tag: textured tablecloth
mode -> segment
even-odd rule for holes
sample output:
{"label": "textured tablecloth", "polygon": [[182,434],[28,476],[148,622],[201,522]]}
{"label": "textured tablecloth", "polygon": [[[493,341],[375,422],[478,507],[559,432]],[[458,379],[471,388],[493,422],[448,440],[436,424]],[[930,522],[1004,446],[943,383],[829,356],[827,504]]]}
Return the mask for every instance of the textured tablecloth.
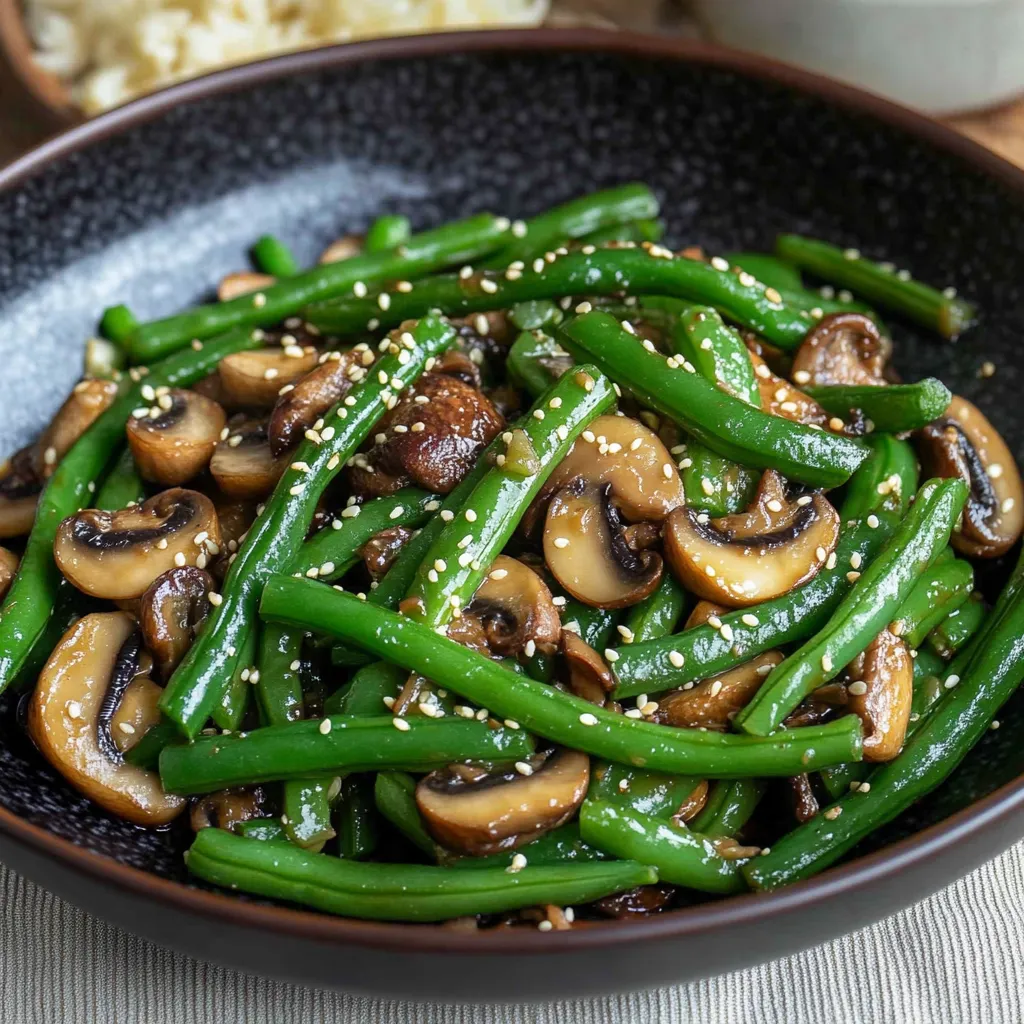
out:
{"label": "textured tablecloth", "polygon": [[900,914],[827,945],[761,967],[682,986],[608,998],[523,1006],[444,1006],[390,1002],[315,990],[243,975],[162,950],[87,915],[7,870],[0,869],[0,1019],[5,1024],[625,1024],[892,1024],[1011,1024],[1024,1020],[1024,847],[1023,843],[947,889]]}

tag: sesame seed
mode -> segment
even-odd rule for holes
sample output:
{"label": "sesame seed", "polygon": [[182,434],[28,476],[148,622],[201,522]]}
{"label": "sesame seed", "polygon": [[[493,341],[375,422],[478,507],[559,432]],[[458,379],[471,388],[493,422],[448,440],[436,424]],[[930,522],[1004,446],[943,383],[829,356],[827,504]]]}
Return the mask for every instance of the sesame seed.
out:
{"label": "sesame seed", "polygon": [[831,672],[833,668],[833,663],[831,657],[826,654],[821,657],[821,668],[826,672]]}
{"label": "sesame seed", "polygon": [[496,282],[486,278],[481,280],[480,285],[481,290],[488,294],[495,294],[498,290],[498,286]]}
{"label": "sesame seed", "polygon": [[798,411],[798,407],[796,403],[791,401],[785,401],[780,404],[779,409],[785,412],[795,413]]}
{"label": "sesame seed", "polygon": [[657,702],[653,701],[646,701],[639,709],[642,715],[646,717],[652,715],[657,711],[659,706]]}
{"label": "sesame seed", "polygon": [[850,563],[851,567],[855,569],[859,569],[862,563],[862,557],[858,552],[854,552],[850,557]]}
{"label": "sesame seed", "polygon": [[669,463],[665,463],[662,468],[663,474],[665,478],[671,480],[674,474],[674,467]]}
{"label": "sesame seed", "polygon": [[394,727],[400,731],[406,732],[410,730],[411,727],[408,721],[404,718],[394,717],[392,720]]}
{"label": "sesame seed", "polygon": [[684,656],[679,651],[673,650],[669,652],[669,662],[676,668],[682,668],[685,661]]}
{"label": "sesame seed", "polygon": [[580,723],[585,726],[593,726],[598,724],[598,720],[596,716],[588,712],[585,712],[579,716]]}
{"label": "sesame seed", "polygon": [[722,638],[731,643],[734,637],[732,627],[728,624],[723,624],[720,631]]}
{"label": "sesame seed", "polygon": [[528,658],[534,657],[536,650],[536,642],[531,638],[524,646],[524,652]]}
{"label": "sesame seed", "polygon": [[767,378],[771,376],[771,372],[766,364],[759,364],[755,370],[756,375],[762,378]]}
{"label": "sesame seed", "polygon": [[72,719],[79,719],[82,715],[82,706],[80,702],[71,700],[66,703],[65,708],[68,717]]}
{"label": "sesame seed", "polygon": [[258,292],[253,297],[253,305],[258,308],[264,307],[266,303],[266,296],[262,292]]}
{"label": "sesame seed", "polygon": [[556,548],[563,549],[568,547],[570,543],[569,539],[564,537],[556,537],[553,542],[553,543]]}
{"label": "sesame seed", "polygon": [[851,584],[856,582],[860,577],[861,573],[857,571],[852,570],[846,573],[846,578]]}
{"label": "sesame seed", "polygon": [[446,509],[442,509],[440,512],[440,518],[445,522],[449,522],[453,520],[455,514],[453,511]]}
{"label": "sesame seed", "polygon": [[817,546],[815,553],[816,557],[819,561],[824,561],[827,557],[827,552],[825,548],[821,546]]}
{"label": "sesame seed", "polygon": [[824,811],[824,817],[829,820],[835,820],[842,814],[842,807],[838,805],[835,805]]}
{"label": "sesame seed", "polygon": [[616,627],[618,632],[622,636],[625,643],[632,643],[635,635],[630,628],[621,624]]}
{"label": "sesame seed", "polygon": [[324,718],[319,725],[319,730],[320,734],[325,735],[329,734],[332,728],[332,724],[330,718]]}
{"label": "sesame seed", "polygon": [[721,272],[725,272],[730,269],[728,261],[721,257],[717,256],[711,259],[710,263],[713,268]]}
{"label": "sesame seed", "polygon": [[1015,500],[1011,497],[1007,497],[1002,502],[1000,506],[1001,512],[1005,514],[1011,511],[1015,504]]}
{"label": "sesame seed", "polygon": [[614,648],[606,648],[604,651],[604,657],[608,662],[613,663],[619,659],[620,655]]}
{"label": "sesame seed", "polygon": [[835,568],[837,561],[837,556],[834,551],[830,553],[825,563],[826,568],[830,570]]}
{"label": "sesame seed", "polygon": [[221,606],[223,599],[221,594],[212,591],[208,596],[209,603],[215,607]]}
{"label": "sesame seed", "polygon": [[793,373],[793,381],[799,384],[805,384],[809,383],[811,379],[811,374],[807,371],[803,370],[799,370]]}
{"label": "sesame seed", "polygon": [[772,303],[779,304],[782,302],[782,296],[774,287],[767,287],[764,293],[766,298]]}
{"label": "sesame seed", "polygon": [[867,683],[862,680],[856,680],[858,681],[851,682],[848,687],[848,692],[855,696],[860,696],[866,694],[868,689]]}
{"label": "sesame seed", "polygon": [[986,360],[981,365],[978,372],[979,377],[984,378],[990,378],[996,373],[996,366],[992,361]]}
{"label": "sesame seed", "polygon": [[185,566],[186,562],[185,556],[182,552],[177,552],[174,557],[174,563],[177,567],[181,567]]}
{"label": "sesame seed", "polygon": [[714,577],[716,575],[716,571],[713,566],[707,565],[705,569],[705,573],[710,577]]}
{"label": "sesame seed", "polygon": [[624,712],[624,716],[631,719],[638,719],[642,718],[642,711],[638,708],[632,708],[634,709],[629,709]]}
{"label": "sesame seed", "polygon": [[943,684],[945,689],[953,689],[960,681],[960,676],[956,674],[952,674],[947,677]]}
{"label": "sesame seed", "polygon": [[879,525],[879,521],[876,515],[872,514],[868,516],[866,521],[869,528],[876,529]]}
{"label": "sesame seed", "polygon": [[830,429],[837,432],[843,430],[845,426],[844,421],[838,417],[832,417],[829,421],[829,425]]}

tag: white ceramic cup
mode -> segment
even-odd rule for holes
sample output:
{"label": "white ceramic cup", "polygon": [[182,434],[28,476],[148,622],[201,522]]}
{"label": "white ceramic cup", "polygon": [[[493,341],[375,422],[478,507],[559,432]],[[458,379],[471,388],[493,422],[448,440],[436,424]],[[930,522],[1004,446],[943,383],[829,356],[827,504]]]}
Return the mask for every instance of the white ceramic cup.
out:
{"label": "white ceramic cup", "polygon": [[712,38],[732,46],[761,53],[850,82],[906,104],[934,112],[958,112],[1002,102],[1024,92],[1024,0],[691,0],[696,15]]}

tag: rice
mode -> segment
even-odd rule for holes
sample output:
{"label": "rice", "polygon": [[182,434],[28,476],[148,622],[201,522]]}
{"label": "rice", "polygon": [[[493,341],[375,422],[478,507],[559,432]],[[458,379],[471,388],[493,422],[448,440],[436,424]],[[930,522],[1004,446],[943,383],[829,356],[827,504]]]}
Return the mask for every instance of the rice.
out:
{"label": "rice", "polygon": [[38,62],[68,84],[77,103],[89,114],[105,110],[159,87],[219,67],[239,63],[280,52],[367,37],[488,26],[538,24],[548,12],[549,0],[26,0],[26,15]]}

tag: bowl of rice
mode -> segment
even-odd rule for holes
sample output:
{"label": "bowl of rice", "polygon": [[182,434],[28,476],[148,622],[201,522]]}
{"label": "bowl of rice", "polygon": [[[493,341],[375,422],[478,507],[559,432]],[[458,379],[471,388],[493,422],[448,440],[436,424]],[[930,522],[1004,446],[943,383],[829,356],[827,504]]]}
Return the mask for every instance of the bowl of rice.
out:
{"label": "bowl of rice", "polygon": [[550,0],[186,0],[0,0],[0,58],[47,127],[60,128],[165,86],[222,67],[239,64],[281,53],[363,38],[485,27],[539,25],[549,13]]}

